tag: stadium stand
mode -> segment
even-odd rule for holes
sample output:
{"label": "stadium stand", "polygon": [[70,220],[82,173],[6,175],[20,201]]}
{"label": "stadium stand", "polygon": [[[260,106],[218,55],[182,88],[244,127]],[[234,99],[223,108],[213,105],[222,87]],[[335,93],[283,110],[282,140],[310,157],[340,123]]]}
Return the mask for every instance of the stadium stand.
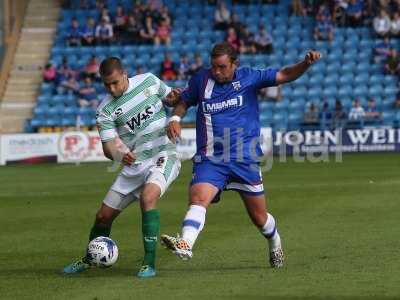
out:
{"label": "stadium stand", "polygon": [[[307,50],[318,49],[324,57],[298,80],[282,87],[282,100],[273,102],[260,102],[260,118],[263,125],[283,130],[290,129],[309,128],[309,124],[303,124],[304,114],[312,102],[321,111],[324,105],[333,111],[337,98],[341,101],[346,115],[350,111],[353,101],[357,98],[366,110],[368,99],[375,99],[376,109],[382,113],[382,118],[376,118],[365,124],[352,124],[351,126],[371,125],[376,126],[399,126],[400,114],[394,105],[398,91],[398,77],[391,75],[386,75],[382,65],[373,61],[373,47],[382,41],[374,35],[372,26],[335,27],[333,41],[314,40],[315,19],[310,16],[295,16],[290,14],[290,0],[283,0],[276,4],[235,4],[225,1],[228,8],[237,15],[240,21],[246,24],[249,30],[256,33],[261,23],[272,36],[274,51],[270,54],[261,53],[241,55],[240,62],[242,66],[263,67],[280,67],[297,61],[303,57]],[[162,45],[114,43],[110,45],[67,47],[65,41],[72,18],[76,18],[80,24],[85,24],[87,17],[99,18],[99,11],[95,9],[78,9],[80,1],[71,1],[71,8],[62,10],[49,62],[59,68],[65,56],[72,69],[82,69],[93,54],[100,60],[109,55],[119,56],[127,67],[130,75],[134,75],[139,67],[160,76],[160,66],[166,52],[170,53],[174,62],[178,66],[182,54],[186,54],[192,62],[195,53],[199,53],[205,64],[209,61],[208,52],[213,43],[224,40],[224,32],[213,30],[215,5],[210,5],[205,1],[186,1],[172,0],[166,2],[172,19],[171,45]],[[57,92],[56,85],[52,82],[43,82],[40,87],[40,91],[32,119],[27,121],[25,130],[29,132],[59,130],[66,126],[74,126],[78,122],[81,126],[90,127],[95,126],[95,109],[90,107],[79,107],[76,93]],[[106,5],[112,17],[119,4],[129,11],[132,1],[127,0],[107,1]],[[195,122],[195,109],[191,108],[183,120],[188,124]],[[186,80],[177,80],[168,82],[172,86],[185,87]],[[99,95],[105,92],[100,82],[95,82],[94,85]],[[393,38],[392,43],[394,47],[398,47],[398,38]]]}

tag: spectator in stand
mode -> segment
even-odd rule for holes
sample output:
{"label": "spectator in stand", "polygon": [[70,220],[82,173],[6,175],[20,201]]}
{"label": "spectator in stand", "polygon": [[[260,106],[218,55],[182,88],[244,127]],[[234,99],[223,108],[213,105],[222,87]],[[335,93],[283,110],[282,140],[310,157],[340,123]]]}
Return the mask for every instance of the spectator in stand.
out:
{"label": "spectator in stand", "polygon": [[390,31],[392,36],[395,37],[399,37],[400,35],[400,13],[397,11],[396,11],[393,16],[392,20],[391,21],[391,27]]}
{"label": "spectator in stand", "polygon": [[51,63],[47,63],[43,71],[43,78],[44,82],[50,83],[55,81],[56,77],[57,74],[56,69]]}
{"label": "spectator in stand", "polygon": [[145,23],[144,27],[142,27],[139,34],[140,34],[140,38],[142,43],[147,44],[153,44],[154,42],[156,32],[153,25],[153,21],[151,17],[149,16],[148,15],[145,19]]}
{"label": "spectator in stand", "polygon": [[265,88],[259,90],[260,97],[265,100],[270,101],[278,102],[282,99],[281,88],[280,86],[274,86]]}
{"label": "spectator in stand", "polygon": [[316,20],[316,25],[314,31],[314,39],[317,40],[327,40],[332,41],[333,39],[334,28],[332,23],[330,13],[326,14],[322,13],[317,16]]}
{"label": "spectator in stand", "polygon": [[81,44],[82,29],[79,24],[78,20],[76,18],[72,18],[71,23],[71,25],[68,31],[68,34],[66,40],[67,46],[80,46]]}
{"label": "spectator in stand", "polygon": [[153,21],[154,24],[159,24],[161,21],[161,14],[159,8],[153,4],[149,4],[151,5],[147,5],[146,15],[151,17]]}
{"label": "spectator in stand", "polygon": [[99,69],[99,65],[100,65],[95,55],[92,55],[88,62],[85,66],[83,72],[84,78],[89,77],[93,80],[100,80]]}
{"label": "spectator in stand", "polygon": [[353,101],[353,106],[350,111],[349,114],[349,120],[352,121],[360,121],[362,122],[365,116],[365,111],[363,107],[361,105],[359,100],[357,99]]}
{"label": "spectator in stand", "polygon": [[347,1],[345,0],[336,0],[334,4],[332,16],[332,21],[338,26],[345,26],[346,22],[346,9],[348,5]]}
{"label": "spectator in stand", "polygon": [[347,25],[354,27],[359,26],[361,26],[363,21],[363,8],[364,10],[363,0],[350,0],[347,7],[346,11],[346,15]]}
{"label": "spectator in stand", "polygon": [[75,77],[77,75],[75,71],[70,67],[68,61],[66,57],[63,57],[61,65],[57,68],[57,72],[56,79],[57,84],[58,84],[63,80],[72,76],[73,77]]}
{"label": "spectator in stand", "polygon": [[180,80],[184,80],[188,79],[190,68],[190,64],[188,56],[186,54],[182,54],[180,58],[180,62],[178,72],[178,79]]}
{"label": "spectator in stand", "polygon": [[111,17],[110,17],[108,9],[104,7],[100,11],[100,15],[99,20],[102,21],[100,20],[105,20],[106,23],[110,23],[111,25]]}
{"label": "spectator in stand", "polygon": [[74,76],[66,76],[68,77],[64,77],[57,87],[57,93],[60,94],[66,94],[64,93],[71,94],[75,94],[79,89],[79,84]]}
{"label": "spectator in stand", "polygon": [[97,10],[101,11],[104,7],[105,9],[105,0],[96,0],[96,5],[95,5]]}
{"label": "spectator in stand", "polygon": [[107,19],[103,18],[100,23],[96,28],[96,34],[95,32],[96,40],[97,44],[102,45],[110,45],[114,37],[113,28],[111,24],[107,22]]}
{"label": "spectator in stand", "polygon": [[332,114],[332,127],[335,128],[342,128],[346,119],[346,114],[344,111],[343,106],[340,100],[336,100],[334,110]]}
{"label": "spectator in stand", "polygon": [[190,66],[189,75],[192,75],[199,71],[203,66],[203,61],[201,56],[200,53],[196,53],[194,57],[194,63]]}
{"label": "spectator in stand", "polygon": [[255,36],[254,41],[255,47],[257,52],[266,53],[270,54],[273,50],[273,43],[271,35],[268,33],[264,25],[260,23],[258,32]]}
{"label": "spectator in stand", "polygon": [[308,16],[314,16],[315,14],[316,9],[316,5],[315,0],[303,0],[303,6],[304,10]]}
{"label": "spectator in stand", "polygon": [[160,17],[161,20],[165,20],[171,27],[172,22],[171,19],[169,12],[169,10],[167,6],[163,6],[160,11],[161,16]]}
{"label": "spectator in stand", "polygon": [[317,106],[313,103],[311,103],[307,111],[305,112],[304,117],[304,121],[303,121],[305,125],[317,125],[319,122],[319,111]]}
{"label": "spectator in stand", "polygon": [[228,28],[229,31],[229,27],[235,28],[234,29],[236,33],[240,32],[241,29],[244,25],[240,20],[239,16],[237,14],[233,14],[231,20],[231,22]]}
{"label": "spectator in stand", "polygon": [[400,62],[397,50],[393,48],[394,49],[391,49],[390,53],[385,62],[384,68],[386,73],[390,75],[399,75],[400,73]]}
{"label": "spectator in stand", "polygon": [[380,120],[381,118],[381,112],[378,111],[375,100],[371,98],[368,101],[367,107],[365,113],[365,117],[366,121],[373,121]]}
{"label": "spectator in stand", "polygon": [[391,21],[388,15],[385,11],[386,10],[381,9],[380,12],[379,16],[376,16],[373,20],[373,27],[376,34],[380,37],[384,37],[388,35],[390,31],[391,27]]}
{"label": "spectator in stand", "polygon": [[161,64],[161,69],[160,73],[162,80],[176,80],[177,76],[177,73],[174,62],[172,60],[170,53],[165,53],[165,54],[163,62]]}
{"label": "spectator in stand", "polygon": [[157,27],[155,38],[154,40],[156,45],[164,44],[166,45],[170,45],[171,43],[171,35],[170,37],[171,31],[171,27],[168,23],[167,20],[161,20],[160,24]]}
{"label": "spectator in stand", "polygon": [[391,54],[391,50],[392,48],[389,37],[386,36],[383,41],[377,44],[374,48],[374,62],[376,63],[380,63],[386,61],[387,57]]}
{"label": "spectator in stand", "polygon": [[126,30],[128,21],[128,17],[125,13],[123,7],[119,4],[117,7],[115,19],[113,29],[116,40],[122,42],[125,35]]}
{"label": "spectator in stand", "polygon": [[302,0],[292,0],[291,8],[292,14],[296,16],[300,16],[305,17],[306,15],[306,11],[304,7],[303,2]]}
{"label": "spectator in stand", "polygon": [[82,32],[81,42],[82,46],[94,46],[96,43],[95,35],[96,31],[96,25],[95,21],[93,17],[88,17],[86,23],[86,24],[83,29]]}
{"label": "spectator in stand", "polygon": [[240,40],[240,43],[239,52],[243,54],[252,54],[256,53],[256,49],[254,37],[254,34],[250,32],[247,26],[243,26],[239,40]]}
{"label": "spectator in stand", "polygon": [[324,102],[322,106],[321,112],[319,114],[319,118],[321,126],[321,130],[325,130],[326,126],[328,125],[332,118],[332,114],[329,109],[329,104],[326,102]]}
{"label": "spectator in stand", "polygon": [[215,11],[214,18],[214,29],[217,30],[226,30],[231,22],[231,14],[229,10],[226,6],[224,1],[219,1],[219,2]]}
{"label": "spectator in stand", "polygon": [[153,7],[153,9],[155,9],[159,11],[164,7],[163,5],[163,1],[161,0],[147,0],[147,4],[151,7]]}
{"label": "spectator in stand", "polygon": [[97,108],[98,104],[97,93],[95,87],[93,86],[92,79],[89,77],[85,77],[83,86],[79,88],[78,93],[78,102],[80,107],[88,107]]}
{"label": "spectator in stand", "polygon": [[140,40],[140,31],[142,28],[141,24],[138,22],[137,21],[134,14],[133,13],[129,15],[128,22],[126,28],[124,40],[125,43],[138,43]]}
{"label": "spectator in stand", "polygon": [[236,51],[239,51],[240,45],[240,41],[237,35],[237,34],[236,30],[232,27],[229,27],[226,36],[225,41],[229,43]]}

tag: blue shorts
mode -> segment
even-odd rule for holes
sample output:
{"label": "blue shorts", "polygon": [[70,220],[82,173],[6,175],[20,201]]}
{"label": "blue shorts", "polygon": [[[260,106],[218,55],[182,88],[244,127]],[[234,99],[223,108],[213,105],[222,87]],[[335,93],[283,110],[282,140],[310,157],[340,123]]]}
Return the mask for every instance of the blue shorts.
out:
{"label": "blue shorts", "polygon": [[198,183],[209,183],[218,188],[220,191],[225,190],[235,190],[241,193],[249,194],[254,196],[264,194],[262,175],[260,167],[244,163],[233,162],[225,163],[218,163],[207,160],[193,163],[193,175],[191,185]]}

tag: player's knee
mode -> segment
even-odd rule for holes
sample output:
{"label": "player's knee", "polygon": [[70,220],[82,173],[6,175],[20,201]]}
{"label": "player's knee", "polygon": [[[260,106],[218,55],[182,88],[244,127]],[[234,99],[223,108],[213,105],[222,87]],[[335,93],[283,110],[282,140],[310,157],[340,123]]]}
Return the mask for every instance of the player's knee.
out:
{"label": "player's knee", "polygon": [[192,193],[190,199],[190,203],[193,205],[199,205],[204,206],[206,207],[208,202],[209,202],[207,198],[204,194],[198,193]]}
{"label": "player's knee", "polygon": [[259,228],[262,228],[265,224],[267,220],[267,216],[265,212],[257,212],[252,214],[252,218],[253,224]]}

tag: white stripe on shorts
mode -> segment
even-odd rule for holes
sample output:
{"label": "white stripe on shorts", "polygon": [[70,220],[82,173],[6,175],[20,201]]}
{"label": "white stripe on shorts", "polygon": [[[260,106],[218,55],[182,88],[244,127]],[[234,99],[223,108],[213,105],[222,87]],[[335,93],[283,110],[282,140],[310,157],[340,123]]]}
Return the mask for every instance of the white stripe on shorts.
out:
{"label": "white stripe on shorts", "polygon": [[248,192],[255,192],[253,193],[263,192],[264,190],[263,185],[262,183],[257,185],[252,185],[240,183],[232,182],[233,183],[229,183],[226,187],[226,189],[234,189],[243,191]]}

